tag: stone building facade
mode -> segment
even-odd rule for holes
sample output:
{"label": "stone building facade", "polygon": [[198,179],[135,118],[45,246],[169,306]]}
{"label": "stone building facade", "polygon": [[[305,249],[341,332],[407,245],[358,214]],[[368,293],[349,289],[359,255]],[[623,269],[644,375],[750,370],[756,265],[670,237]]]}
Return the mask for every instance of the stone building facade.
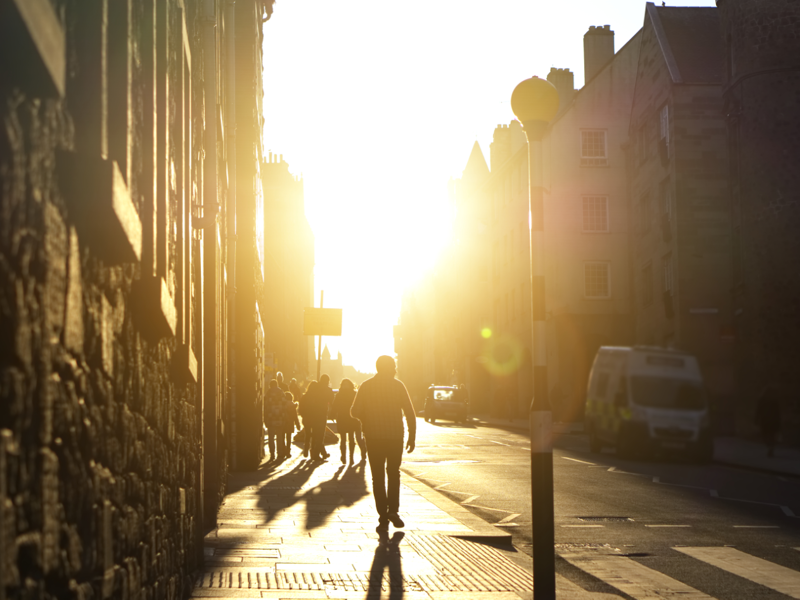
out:
{"label": "stone building facade", "polygon": [[271,14],[271,1],[226,3],[201,0],[12,0],[4,3],[0,34],[0,396],[0,598],[181,598],[191,589],[193,572],[202,564],[202,531],[213,523],[228,469],[255,461],[237,441],[236,422],[249,419],[259,391],[252,376],[234,358],[255,354],[258,340],[231,336],[234,309],[239,323],[257,319],[259,249],[257,232],[234,227],[236,222],[256,222],[261,141],[246,134],[260,130],[261,22]]}
{"label": "stone building facade", "polygon": [[302,178],[292,175],[283,156],[269,153],[262,169],[265,209],[265,284],[267,352],[271,354],[273,375],[280,370],[287,380],[294,378],[301,382],[316,377],[314,337],[303,335],[303,310],[314,305],[314,236],[305,214],[304,187]]}
{"label": "stone building facade", "polygon": [[734,391],[730,329],[730,213],[728,204],[726,131],[722,114],[721,59],[717,35],[719,24],[717,8],[663,7],[647,3],[630,124],[629,159],[632,269],[634,281],[635,328],[637,344],[677,347],[697,355],[722,429],[731,428]]}
{"label": "stone building facade", "polygon": [[729,169],[732,228],[732,294],[736,368],[740,407],[738,424],[741,432],[752,432],[756,398],[767,383],[775,384],[784,402],[784,434],[796,443],[800,440],[800,405],[796,391],[800,381],[797,366],[800,354],[800,312],[797,301],[800,296],[800,174],[796,159],[800,152],[800,40],[796,34],[800,17],[800,4],[786,0],[718,0],[723,55],[722,84],[730,154]]}
{"label": "stone building facade", "polygon": [[[633,342],[629,276],[628,189],[625,152],[641,35],[637,34],[615,54],[613,33],[608,26],[591,27],[583,39],[587,83],[577,91],[569,69],[552,69],[547,78],[557,87],[562,105],[543,139],[545,203],[546,284],[549,382],[556,419],[572,420],[581,418],[586,381],[596,349],[602,344],[623,344]],[[531,343],[528,146],[518,121],[495,128],[488,167],[476,142],[461,178],[454,183],[457,218],[454,243],[440,263],[435,305],[446,307],[435,322],[437,373],[468,385],[474,408],[510,417],[526,415],[533,391]]]}

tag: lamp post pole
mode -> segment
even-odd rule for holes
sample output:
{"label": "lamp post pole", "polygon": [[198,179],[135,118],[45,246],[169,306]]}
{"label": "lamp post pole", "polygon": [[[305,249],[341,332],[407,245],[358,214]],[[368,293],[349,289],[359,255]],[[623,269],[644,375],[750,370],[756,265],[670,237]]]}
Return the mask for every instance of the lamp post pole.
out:
{"label": "lamp post pole", "polygon": [[512,110],[521,122],[528,141],[529,157],[531,301],[532,314],[533,395],[530,411],[532,528],[533,580],[533,600],[555,600],[554,506],[553,500],[552,421],[547,374],[544,236],[544,209],[542,139],[550,121],[557,112],[559,100],[556,89],[548,81],[533,77],[522,82],[515,88],[511,100]]}

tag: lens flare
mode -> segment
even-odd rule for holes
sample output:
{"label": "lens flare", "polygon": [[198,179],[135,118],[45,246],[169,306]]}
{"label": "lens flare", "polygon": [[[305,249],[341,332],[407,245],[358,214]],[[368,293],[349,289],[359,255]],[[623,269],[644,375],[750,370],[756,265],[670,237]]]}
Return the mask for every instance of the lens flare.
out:
{"label": "lens flare", "polygon": [[486,368],[492,375],[499,376],[509,375],[518,371],[521,365],[524,352],[523,345],[514,337],[509,335],[501,334],[488,341],[484,348],[482,355],[482,362]]}
{"label": "lens flare", "polygon": [[481,336],[485,339],[487,339],[491,338],[492,334],[492,330],[489,328],[483,328],[481,331]]}

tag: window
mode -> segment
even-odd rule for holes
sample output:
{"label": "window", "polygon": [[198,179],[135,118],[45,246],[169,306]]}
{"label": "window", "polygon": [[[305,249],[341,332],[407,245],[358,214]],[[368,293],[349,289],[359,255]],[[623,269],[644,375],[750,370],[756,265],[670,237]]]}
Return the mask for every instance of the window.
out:
{"label": "window", "polygon": [[640,233],[643,235],[650,231],[652,217],[650,207],[650,199],[648,195],[645,195],[640,198],[639,207],[639,219]]}
{"label": "window", "polygon": [[672,218],[673,203],[672,200],[672,192],[669,180],[668,179],[661,182],[660,187],[660,193],[661,213],[666,221],[671,222]]}
{"label": "window", "polygon": [[674,293],[673,259],[671,253],[669,253],[663,257],[662,261],[663,267],[663,278],[664,292]]}
{"label": "window", "polygon": [[660,111],[660,140],[662,140],[667,150],[667,156],[669,151],[669,143],[670,139],[669,132],[669,105],[664,105]]}
{"label": "window", "polygon": [[636,146],[637,150],[637,156],[639,164],[643,163],[647,157],[647,139],[646,124],[642,124],[638,129],[637,134]]}
{"label": "window", "polygon": [[609,230],[608,223],[608,201],[606,197],[602,196],[584,196],[582,200],[583,204],[583,232],[606,232]]}
{"label": "window", "polygon": [[609,380],[609,374],[603,371],[598,377],[596,386],[597,386],[596,392],[599,397],[605,397],[607,393]]}
{"label": "window", "polygon": [[584,263],[585,293],[586,298],[606,298],[610,297],[610,267],[609,263],[601,262]]}
{"label": "window", "polygon": [[652,304],[654,295],[653,290],[653,274],[652,263],[648,262],[642,269],[642,305],[646,307]]}
{"label": "window", "polygon": [[581,166],[607,166],[606,130],[585,130],[581,132]]}

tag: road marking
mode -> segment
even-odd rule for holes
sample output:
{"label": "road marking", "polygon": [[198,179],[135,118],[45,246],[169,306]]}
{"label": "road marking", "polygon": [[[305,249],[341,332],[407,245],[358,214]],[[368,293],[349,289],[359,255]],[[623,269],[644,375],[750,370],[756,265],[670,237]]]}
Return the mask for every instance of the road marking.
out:
{"label": "road marking", "polygon": [[603,556],[587,551],[586,553],[566,553],[560,555],[565,559],[582,570],[612,586],[636,600],[661,600],[673,598],[684,600],[714,600],[712,597],[675,579],[647,567],[627,557],[608,555]]}
{"label": "road marking", "polygon": [[671,483],[661,481],[659,476],[655,476],[652,478],[652,482],[657,484],[664,485],[687,488],[691,489],[708,490],[712,492],[711,496],[714,496],[716,492],[715,490],[709,490],[709,488],[702,487],[683,484]]}
{"label": "road marking", "polygon": [[779,527],[780,526],[766,525],[733,525],[734,528],[760,529],[778,529]]}
{"label": "road marking", "polygon": [[800,572],[794,570],[748,554],[733,548],[715,547],[683,547],[676,550],[711,565],[759,584],[796,599],[800,599]]}
{"label": "road marking", "polygon": [[665,524],[646,524],[645,527],[650,528],[689,528],[692,526],[690,525],[681,525],[675,524],[677,525]]}
{"label": "road marking", "polygon": [[643,477],[651,477],[648,475],[624,471],[620,470],[617,470],[617,468],[612,466],[608,470],[608,472],[610,472],[622,474],[628,474]]}
{"label": "road marking", "polygon": [[795,517],[797,517],[796,516],[792,510],[788,507],[783,505],[780,507],[786,516]]}
{"label": "road marking", "polygon": [[569,524],[571,525],[561,525],[561,527],[566,528],[603,528],[606,526],[599,524],[587,524],[573,525]]}
{"label": "road marking", "polygon": [[503,446],[509,447],[510,445],[511,444],[507,444],[499,442],[492,440],[487,440],[490,441],[492,443]]}
{"label": "road marking", "polygon": [[434,487],[433,489],[435,490],[439,490],[452,484],[450,483],[452,482],[447,482],[445,483],[444,483]]}
{"label": "road marking", "polygon": [[[467,505],[462,503],[462,505],[477,508],[494,512],[500,512],[508,514],[515,514],[510,511],[494,508],[473,504]],[[518,516],[520,515],[515,515]]]}
{"label": "road marking", "polygon": [[563,456],[560,458],[567,460],[588,465],[590,465],[594,466],[596,464],[589,462],[569,457]]}
{"label": "road marking", "polygon": [[522,515],[518,513],[513,513],[508,516],[502,519],[497,523],[507,523],[518,517]]}
{"label": "road marking", "polygon": [[467,504],[472,502],[475,500],[480,496],[477,495],[473,495],[468,498],[462,501],[461,504]]}

